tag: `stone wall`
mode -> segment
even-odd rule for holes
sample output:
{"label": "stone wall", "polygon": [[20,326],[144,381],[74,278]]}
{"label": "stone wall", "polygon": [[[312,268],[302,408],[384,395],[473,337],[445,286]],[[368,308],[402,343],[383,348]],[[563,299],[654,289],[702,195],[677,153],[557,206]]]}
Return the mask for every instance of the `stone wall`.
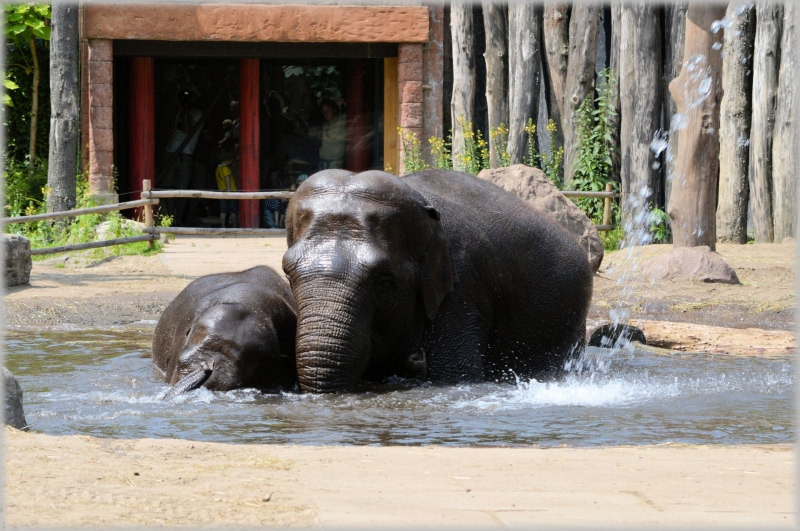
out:
{"label": "stone wall", "polygon": [[[424,137],[423,98],[423,45],[415,43],[401,43],[398,47],[398,81],[399,103],[399,126],[407,133],[413,133],[418,137],[424,148],[428,141]],[[400,174],[407,173],[402,164],[402,152]],[[392,134],[388,130],[384,134]]]}
{"label": "stone wall", "polygon": [[89,143],[89,159],[90,163],[89,180],[90,191],[99,203],[105,202],[112,203],[118,201],[114,192],[113,171],[114,156],[113,117],[113,41],[105,39],[89,39],[87,56],[88,69]]}

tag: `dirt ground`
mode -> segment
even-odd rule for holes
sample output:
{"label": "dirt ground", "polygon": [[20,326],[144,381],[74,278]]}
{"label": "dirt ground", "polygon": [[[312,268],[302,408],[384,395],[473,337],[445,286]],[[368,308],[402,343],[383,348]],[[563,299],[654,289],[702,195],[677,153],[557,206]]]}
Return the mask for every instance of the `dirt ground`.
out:
{"label": "dirt ground", "polygon": [[[154,526],[245,526],[444,525],[475,526],[620,524],[635,525],[796,525],[794,446],[661,446],[584,449],[570,448],[319,447],[235,445],[171,440],[119,440],[19,432],[8,428],[5,433],[5,523],[8,527],[141,525]],[[10,288],[4,298],[6,326],[18,329],[50,327],[96,328],[156,320],[175,295],[196,276],[266,264],[281,272],[280,261],[286,246],[283,237],[262,238],[181,238],[167,245],[163,253],[149,257],[119,257],[93,262],[77,257],[34,262],[30,286]],[[595,281],[591,323],[607,320],[611,311],[626,310],[631,318],[731,327],[794,331],[796,251],[794,244],[759,245],[719,245],[718,252],[737,270],[742,286],[669,281],[652,286],[636,280],[632,264],[669,250],[671,246],[651,246],[633,251],[609,252]]]}

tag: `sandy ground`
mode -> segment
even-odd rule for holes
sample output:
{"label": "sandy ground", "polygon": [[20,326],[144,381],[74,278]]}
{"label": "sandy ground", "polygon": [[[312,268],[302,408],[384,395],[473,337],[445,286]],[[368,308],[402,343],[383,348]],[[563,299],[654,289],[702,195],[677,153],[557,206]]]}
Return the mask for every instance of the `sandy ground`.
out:
{"label": "sandy ground", "polygon": [[[73,436],[55,437],[6,429],[5,521],[7,526],[83,526],[138,525],[156,526],[201,525],[250,526],[438,525],[481,526],[618,524],[635,525],[796,525],[794,446],[664,446],[583,449],[569,448],[320,447],[233,445],[171,440],[118,440]],[[34,262],[30,286],[9,289],[4,299],[6,325],[13,328],[99,327],[157,320],[164,308],[187,283],[201,275],[267,264],[279,271],[286,240],[279,237],[262,238],[179,238],[157,256],[112,258],[93,263],[79,257]],[[742,286],[668,282],[653,287],[630,277],[619,283],[628,252],[610,253],[595,280],[595,296],[590,315],[594,323],[607,319],[611,310],[622,307],[634,318],[745,328],[794,330],[796,258],[794,245],[720,245],[718,251],[738,272]],[[652,246],[636,251],[643,259],[669,250],[669,246]]]}

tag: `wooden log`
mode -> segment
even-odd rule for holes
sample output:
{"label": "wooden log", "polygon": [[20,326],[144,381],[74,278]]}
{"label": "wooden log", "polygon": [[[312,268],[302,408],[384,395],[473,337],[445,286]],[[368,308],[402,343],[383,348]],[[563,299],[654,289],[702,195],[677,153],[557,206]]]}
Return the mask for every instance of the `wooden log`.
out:
{"label": "wooden log", "polygon": [[689,247],[707,245],[713,251],[716,247],[716,218],[715,213],[719,164],[719,102],[722,90],[719,78],[722,64],[720,53],[724,31],[712,33],[711,24],[724,18],[725,8],[714,5],[691,4],[686,15],[686,35],[684,51],[684,64],[680,75],[670,82],[669,88],[685,126],[681,131],[681,138],[675,158],[675,170],[668,210],[673,234],[673,242],[676,247]]}
{"label": "wooden log", "polygon": [[[658,206],[658,198],[662,195],[660,170],[653,168],[657,161],[650,147],[655,132],[660,128],[662,94],[662,40],[660,28],[661,8],[649,2],[625,3],[622,8],[621,19],[619,82],[620,98],[620,110],[621,190],[623,194],[639,194],[647,202]],[[626,217],[638,219],[637,212],[625,212]]]}
{"label": "wooden log", "polygon": [[598,198],[611,199],[621,197],[619,192],[608,191],[608,185],[607,187],[607,191],[576,191],[564,190],[560,192],[566,197],[593,198]]}
{"label": "wooden log", "polygon": [[208,190],[158,190],[145,193],[141,193],[143,198],[171,198],[175,197],[186,198],[225,199],[290,199],[294,192],[290,191],[266,191],[244,192],[210,191]]}
{"label": "wooden log", "polygon": [[159,199],[145,199],[134,201],[115,204],[104,205],[93,207],[62,212],[54,212],[41,214],[0,219],[0,223],[4,224],[23,223],[54,219],[58,219],[79,216],[77,215],[93,214],[137,208],[142,206],[158,204]]}
{"label": "wooden log", "polygon": [[452,2],[450,10],[453,65],[453,84],[451,104],[452,142],[452,157],[454,169],[463,169],[464,145],[464,130],[461,123],[473,122],[473,114],[475,83],[475,67],[472,5],[462,0]]}
{"label": "wooden log", "polygon": [[80,126],[79,111],[78,56],[78,30],[79,22],[77,1],[73,3],[57,3],[52,6],[50,53],[50,95],[51,110],[49,139],[48,180],[49,192],[46,198],[47,211],[69,211],[76,206],[76,190],[75,179]]}
{"label": "wooden log", "polygon": [[543,82],[546,98],[548,115],[557,125],[556,131],[553,137],[556,148],[563,147],[564,138],[561,126],[569,53],[569,4],[564,3],[560,4],[545,4],[543,14],[543,36],[545,53],[542,54]]}
{"label": "wooden log", "polygon": [[63,246],[47,248],[33,249],[30,252],[31,255],[38,255],[55,254],[65,252],[90,249],[118,245],[147,241],[151,241],[158,238],[154,235],[146,234],[147,235],[122,238],[77,244],[72,244]]}
{"label": "wooden log", "polygon": [[525,130],[525,125],[531,117],[536,124],[538,117],[538,112],[540,73],[540,32],[542,12],[539,6],[525,2],[513,2],[509,7],[509,127],[508,149],[511,164],[523,163],[528,150],[528,135]]}
{"label": "wooden log", "polygon": [[272,235],[286,235],[286,229],[237,228],[203,228],[181,227],[155,227],[143,229],[146,234],[160,234],[193,235],[205,236],[218,235],[261,235],[265,236]]}
{"label": "wooden log", "polygon": [[793,2],[785,2],[781,42],[781,52],[775,124],[773,132],[772,166],[773,188],[773,219],[774,241],[780,243],[787,237],[796,237],[796,184],[798,167],[797,126],[797,99],[796,73],[798,57],[796,28],[798,5]]}
{"label": "wooden log", "polygon": [[717,354],[733,354],[751,356],[782,356],[791,355],[796,352],[796,337],[793,332],[778,330],[765,330],[756,328],[738,329],[679,322],[640,320],[631,320],[630,324],[641,329],[647,340],[647,345],[679,351],[703,352]]}
{"label": "wooden log", "polygon": [[[507,6],[490,0],[482,1],[486,48],[484,55],[486,66],[486,91],[488,122],[490,133],[502,125],[508,126],[509,122],[508,99],[508,75]],[[500,168],[500,160],[498,156],[498,146],[490,134],[489,142],[490,150],[490,168]]]}
{"label": "wooden log", "polygon": [[596,3],[586,3],[580,2],[573,5],[569,26],[570,47],[564,98],[562,122],[561,126],[564,136],[564,186],[569,186],[572,182],[579,149],[575,119],[575,111],[585,98],[591,94],[594,87],[595,69],[595,63],[600,5]]}
{"label": "wooden log", "polygon": [[780,38],[783,14],[783,4],[772,2],[758,2],[756,9],[756,17],[757,23],[753,57],[753,77],[752,110],[748,172],[749,198],[754,238],[757,243],[771,243],[773,239],[772,196],[772,134],[775,121],[778,81],[778,67]]}
{"label": "wooden log", "polygon": [[749,146],[750,138],[753,50],[755,31],[755,10],[752,3],[739,0],[730,3],[727,9],[726,18],[730,26],[726,28],[723,47],[722,87],[723,93],[720,109],[720,171],[716,217],[717,241],[743,244],[747,244],[747,223],[749,188],[748,181]]}
{"label": "wooden log", "polygon": [[685,28],[686,12],[688,8],[688,2],[678,2],[666,7],[665,20],[664,78],[663,91],[664,124],[668,132],[668,147],[664,161],[665,167],[664,190],[665,212],[668,208],[674,171],[674,156],[677,152],[680,130],[672,127],[672,118],[678,111],[673,97],[669,92],[669,83],[679,75],[682,66],[684,54]]}
{"label": "wooden log", "polygon": [[[144,206],[145,228],[152,228],[154,225],[153,212],[152,205],[149,204]],[[144,179],[142,185],[142,190],[145,192],[149,192],[151,189],[151,179]],[[152,247],[152,242],[150,242],[148,247]]]}
{"label": "wooden log", "polygon": [[621,107],[620,102],[620,60],[622,25],[622,9],[623,3],[620,1],[616,1],[611,4],[611,34],[610,59],[609,64],[611,69],[614,74],[614,83],[610,86],[612,93],[611,102],[617,110],[617,115],[611,118],[610,130],[611,134],[611,142],[614,148],[611,155],[612,163],[612,177],[616,182],[620,182],[621,164],[620,133],[620,123],[621,119],[620,112]]}

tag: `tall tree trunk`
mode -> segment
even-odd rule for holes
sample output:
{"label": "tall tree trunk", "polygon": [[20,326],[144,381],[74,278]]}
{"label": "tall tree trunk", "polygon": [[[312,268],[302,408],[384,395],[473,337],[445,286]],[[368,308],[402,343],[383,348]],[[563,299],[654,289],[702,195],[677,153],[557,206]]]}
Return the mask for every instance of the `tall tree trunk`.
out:
{"label": "tall tree trunk", "polygon": [[29,43],[32,58],[34,67],[32,85],[32,95],[29,151],[29,174],[32,178],[35,169],[36,159],[37,129],[38,127],[38,110],[39,104],[38,100],[40,77],[40,68],[37,51],[35,45],[35,38],[31,35]]}
{"label": "tall tree trunk", "polygon": [[720,108],[720,173],[716,216],[717,238],[719,242],[746,244],[747,238],[749,138],[750,134],[753,50],[755,27],[755,11],[752,4],[739,1],[730,2],[725,16],[731,25],[725,32],[722,77],[723,95]]}
{"label": "tall tree trunk", "polygon": [[575,116],[575,112],[586,96],[592,97],[595,75],[595,63],[598,29],[599,12],[601,8],[599,4],[582,2],[573,4],[569,25],[569,37],[570,43],[568,68],[564,96],[564,103],[562,119],[562,129],[564,136],[564,183],[568,188],[573,178],[579,149]]}
{"label": "tall tree trunk", "polygon": [[759,243],[771,243],[773,239],[772,196],[772,133],[775,121],[778,80],[778,70],[779,51],[783,12],[782,4],[770,2],[760,2],[757,6],[757,24],[753,58],[753,79],[752,112],[748,174],[750,193],[750,205],[755,241]]}
{"label": "tall tree trunk", "polygon": [[787,237],[796,237],[796,183],[799,160],[796,143],[797,137],[797,100],[796,73],[798,57],[796,27],[797,19],[797,3],[787,1],[784,5],[784,14],[781,41],[781,52],[775,125],[773,135],[772,165],[773,187],[773,212],[774,242],[781,242]]}
{"label": "tall tree trunk", "polygon": [[612,178],[618,182],[620,181],[621,165],[620,131],[621,115],[620,92],[620,59],[622,26],[622,13],[623,3],[620,1],[616,1],[611,4],[611,21],[610,54],[609,64],[614,76],[614,82],[611,87],[612,93],[612,103],[617,111],[617,115],[611,118],[611,131],[613,149],[612,154]]}
{"label": "tall tree trunk", "polygon": [[508,88],[508,65],[507,26],[506,22],[507,14],[507,6],[487,0],[482,1],[485,32],[486,51],[484,55],[486,64],[487,77],[486,84],[486,93],[488,112],[488,122],[490,134],[490,164],[493,169],[500,166],[498,151],[495,139],[491,138],[491,132],[497,129],[501,124],[508,126],[509,121],[507,86]]}
{"label": "tall tree trunk", "polygon": [[78,72],[78,4],[55,3],[52,7],[50,54],[50,78],[51,112],[49,148],[48,183],[50,190],[47,200],[47,208],[48,212],[71,210],[76,204],[75,174],[77,165],[77,154],[79,131],[79,112],[78,103],[79,95]]}
{"label": "tall tree trunk", "polygon": [[539,6],[524,2],[516,2],[509,5],[509,107],[509,132],[508,151],[512,164],[523,163],[527,150],[528,135],[525,131],[525,125],[531,117],[536,124],[538,117],[540,59],[541,11]]}
{"label": "tall tree trunk", "polygon": [[681,138],[675,158],[675,172],[668,209],[675,247],[707,246],[714,251],[716,244],[716,218],[715,214],[719,168],[719,104],[722,93],[720,78],[722,63],[720,51],[724,32],[711,33],[711,24],[724,18],[725,8],[715,5],[703,5],[692,3],[687,11],[683,67],[679,76],[672,81],[669,87],[685,126],[681,131]]}
{"label": "tall tree trunk", "polygon": [[543,64],[543,78],[547,81],[544,85],[547,100],[549,117],[557,126],[553,139],[555,143],[555,148],[563,147],[564,137],[561,127],[569,53],[569,27],[568,4],[546,4],[544,8],[543,21],[543,28],[544,46],[546,53],[542,54]]}
{"label": "tall tree trunk", "polygon": [[672,127],[672,118],[677,112],[677,107],[673,97],[669,92],[669,83],[680,74],[684,53],[686,11],[689,5],[685,2],[679,2],[667,7],[668,11],[665,15],[665,21],[666,33],[665,37],[664,106],[664,128],[669,131],[667,152],[664,159],[666,176],[664,180],[664,188],[665,210],[668,209],[674,170],[674,157],[678,150],[679,130]]}
{"label": "tall tree trunk", "polygon": [[620,101],[621,109],[620,132],[621,167],[621,189],[623,194],[637,193],[648,203],[657,203],[657,199],[662,192],[660,172],[654,165],[656,158],[650,148],[654,135],[660,128],[662,108],[662,41],[660,27],[660,7],[648,2],[623,4],[620,43]]}
{"label": "tall tree trunk", "polygon": [[454,168],[463,169],[464,145],[464,130],[462,123],[473,122],[473,112],[475,85],[475,68],[472,9],[471,4],[461,1],[451,3],[450,17],[451,23],[453,66],[453,90],[451,102],[452,138],[452,157]]}

